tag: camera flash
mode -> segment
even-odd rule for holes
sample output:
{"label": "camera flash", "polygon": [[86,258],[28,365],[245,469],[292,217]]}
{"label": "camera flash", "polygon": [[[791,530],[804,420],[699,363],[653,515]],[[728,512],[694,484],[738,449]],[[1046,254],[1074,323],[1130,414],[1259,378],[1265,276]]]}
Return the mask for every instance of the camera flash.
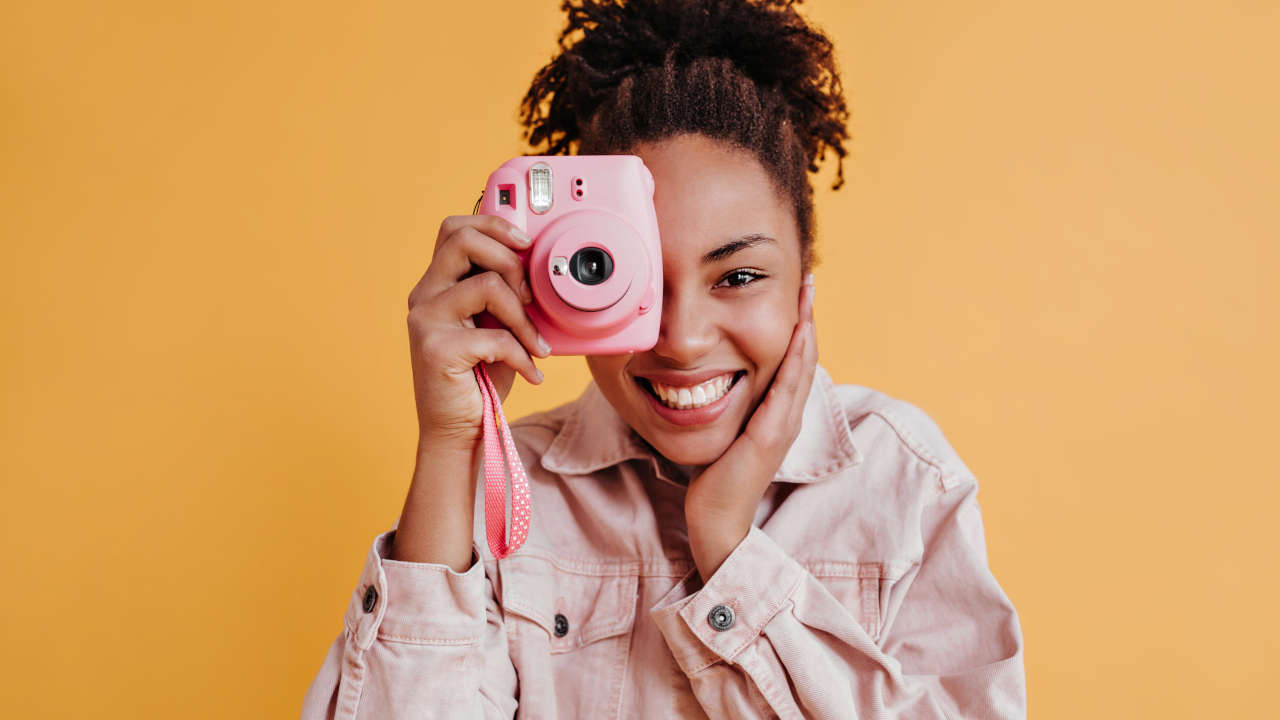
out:
{"label": "camera flash", "polygon": [[536,213],[541,214],[546,212],[552,207],[552,173],[551,168],[547,163],[540,162],[533,165],[528,171],[529,191],[529,200],[530,208]]}

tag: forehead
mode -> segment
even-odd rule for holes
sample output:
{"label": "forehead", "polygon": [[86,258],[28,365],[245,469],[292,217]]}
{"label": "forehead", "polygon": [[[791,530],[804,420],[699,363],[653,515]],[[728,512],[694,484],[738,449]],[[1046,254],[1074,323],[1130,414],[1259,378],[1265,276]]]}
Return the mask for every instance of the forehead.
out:
{"label": "forehead", "polygon": [[749,151],[700,135],[681,135],[666,140],[642,143],[630,151],[641,158],[654,176],[655,184],[654,201],[662,239],[664,262],[698,262],[704,253],[734,238],[753,233],[765,234],[777,239],[783,248],[798,244],[794,217],[787,198],[780,193],[762,165]]}

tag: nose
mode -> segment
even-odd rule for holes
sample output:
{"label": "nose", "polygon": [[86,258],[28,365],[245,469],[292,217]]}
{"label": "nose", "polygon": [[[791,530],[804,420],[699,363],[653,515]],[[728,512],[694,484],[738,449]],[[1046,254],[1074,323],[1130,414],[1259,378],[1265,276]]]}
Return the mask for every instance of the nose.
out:
{"label": "nose", "polygon": [[711,308],[690,293],[668,292],[664,298],[658,340],[652,351],[667,360],[671,365],[679,367],[693,367],[714,348],[718,340],[718,327]]}

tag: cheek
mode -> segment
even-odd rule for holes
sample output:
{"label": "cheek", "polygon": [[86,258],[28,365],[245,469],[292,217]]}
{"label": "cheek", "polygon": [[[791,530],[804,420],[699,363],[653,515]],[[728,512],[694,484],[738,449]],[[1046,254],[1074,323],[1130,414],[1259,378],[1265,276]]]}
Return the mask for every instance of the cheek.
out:
{"label": "cheek", "polygon": [[733,331],[733,341],[739,351],[752,363],[763,378],[758,378],[757,382],[767,382],[786,354],[797,318],[796,314],[778,310],[782,303],[774,300],[765,305],[737,315],[741,320],[736,322]]}

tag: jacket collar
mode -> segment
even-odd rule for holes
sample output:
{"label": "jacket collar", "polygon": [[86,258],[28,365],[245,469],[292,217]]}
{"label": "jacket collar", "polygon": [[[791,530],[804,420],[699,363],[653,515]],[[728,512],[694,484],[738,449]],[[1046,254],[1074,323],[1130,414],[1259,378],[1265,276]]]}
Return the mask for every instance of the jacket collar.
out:
{"label": "jacket collar", "polygon": [[[649,459],[661,477],[671,480],[669,473],[663,471],[663,463],[636,432],[631,429],[603,395],[593,381],[576,400],[567,418],[540,461],[544,469],[563,475],[586,475],[631,459]],[[830,376],[819,364],[804,407],[801,432],[784,457],[774,481],[806,483],[827,479],[838,472],[861,462],[862,457],[853,440],[849,422]]]}

